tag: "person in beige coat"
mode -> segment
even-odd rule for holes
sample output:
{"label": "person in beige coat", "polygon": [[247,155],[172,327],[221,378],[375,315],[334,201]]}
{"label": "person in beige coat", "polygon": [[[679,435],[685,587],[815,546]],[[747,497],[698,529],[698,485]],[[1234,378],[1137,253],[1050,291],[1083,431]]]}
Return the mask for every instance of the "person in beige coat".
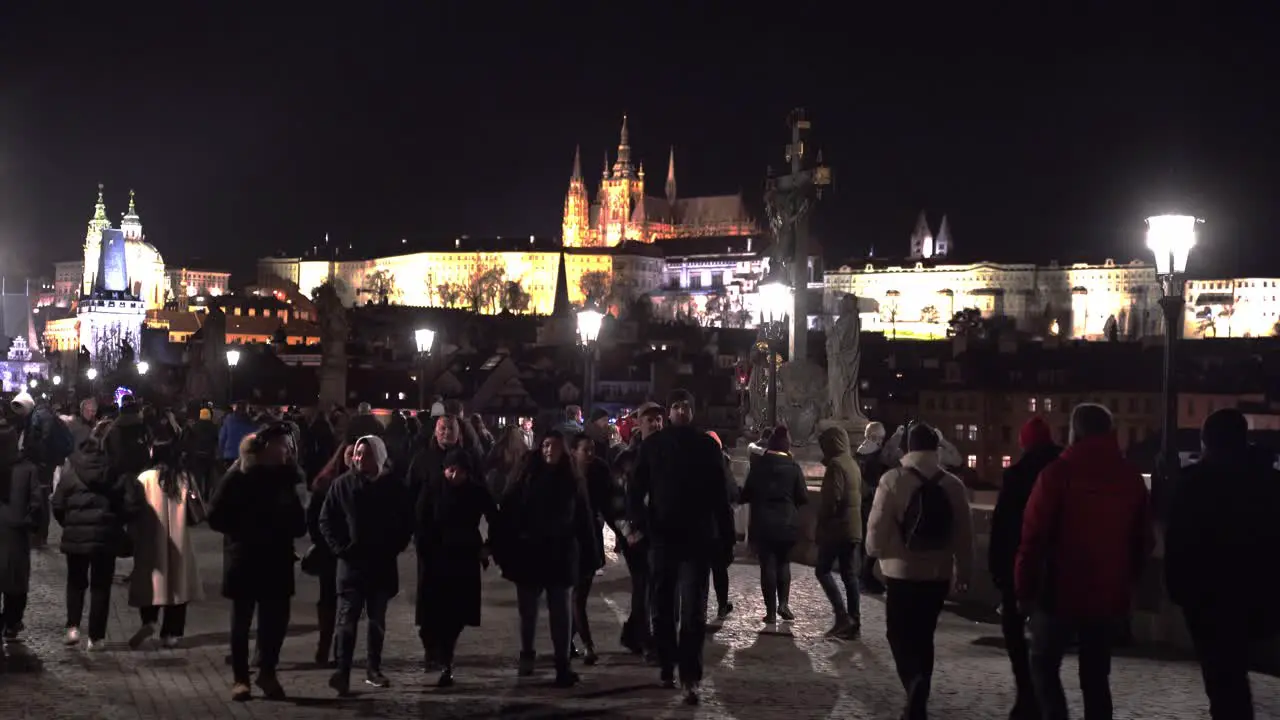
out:
{"label": "person in beige coat", "polygon": [[130,582],[129,604],[139,609],[142,625],[130,640],[130,646],[135,649],[155,634],[163,607],[163,621],[159,628],[161,641],[165,648],[176,648],[184,634],[187,604],[204,599],[189,524],[189,505],[194,485],[191,476],[180,469],[179,448],[174,431],[162,422],[153,430],[151,467],[143,471],[131,487],[135,512],[129,528],[134,546],[134,567]]}
{"label": "person in beige coat", "polygon": [[970,509],[964,484],[941,466],[938,432],[924,423],[915,423],[907,433],[907,449],[900,466],[883,474],[874,498],[867,535],[867,554],[879,559],[881,570],[886,579],[886,635],[908,701],[901,717],[912,720],[926,717],[934,660],[934,637],[938,618],[950,591],[967,589],[973,561],[973,539]]}

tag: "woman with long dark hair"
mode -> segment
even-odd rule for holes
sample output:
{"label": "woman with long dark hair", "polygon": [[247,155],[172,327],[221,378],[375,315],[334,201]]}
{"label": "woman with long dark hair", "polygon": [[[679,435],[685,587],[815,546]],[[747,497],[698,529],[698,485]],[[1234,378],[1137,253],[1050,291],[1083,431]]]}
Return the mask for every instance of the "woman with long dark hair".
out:
{"label": "woman with long dark hair", "polygon": [[139,609],[142,625],[129,641],[130,647],[137,648],[156,632],[163,607],[163,621],[159,627],[161,643],[167,648],[176,648],[184,634],[187,603],[204,599],[189,525],[192,519],[202,520],[198,510],[193,517],[191,503],[203,503],[193,476],[183,469],[179,438],[169,422],[157,421],[151,428],[151,464],[129,485],[129,496],[132,509],[129,530],[134,544],[134,567],[130,579],[129,604]]}
{"label": "woman with long dark hair", "polygon": [[574,470],[562,433],[553,430],[543,440],[540,449],[530,453],[528,462],[507,489],[500,504],[498,558],[504,577],[517,585],[521,649],[519,663],[519,676],[533,675],[535,660],[534,641],[540,597],[546,594],[555,660],[557,687],[571,687],[580,679],[570,668],[572,589],[581,576],[581,567],[594,567],[595,525],[582,476]]}
{"label": "woman with long dark hair", "polygon": [[322,534],[319,525],[320,514],[333,481],[349,470],[354,444],[340,444],[329,460],[311,482],[311,493],[306,512],[308,534],[313,545],[310,551],[314,556],[307,559],[308,571],[315,571],[319,586],[319,596],[316,604],[319,639],[315,657],[315,664],[328,668],[337,664],[333,654],[333,643],[336,624],[337,601],[336,584],[336,569],[337,561]]}
{"label": "woman with long dark hair", "polygon": [[492,449],[485,459],[484,479],[495,500],[501,498],[513,476],[521,467],[529,451],[519,426],[511,425],[503,429]]}

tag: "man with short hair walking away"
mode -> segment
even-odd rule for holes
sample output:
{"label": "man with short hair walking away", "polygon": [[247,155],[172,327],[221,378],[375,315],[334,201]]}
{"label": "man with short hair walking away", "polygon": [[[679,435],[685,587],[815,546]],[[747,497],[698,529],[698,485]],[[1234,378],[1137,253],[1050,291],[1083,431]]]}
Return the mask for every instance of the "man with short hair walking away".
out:
{"label": "man with short hair walking away", "polygon": [[1111,719],[1113,710],[1109,681],[1112,639],[1131,608],[1134,588],[1154,544],[1147,489],[1140,472],[1123,458],[1114,432],[1111,413],[1099,404],[1080,404],[1071,413],[1071,445],[1039,475],[1027,503],[1014,571],[1015,587],[1021,611],[1030,616],[1032,677],[1043,720],[1067,720],[1068,710],[1060,673],[1062,660],[1073,637],[1079,641],[1079,672],[1086,719]]}
{"label": "man with short hair walking away", "polygon": [[874,498],[867,535],[867,555],[878,558],[886,583],[886,633],[898,674],[908,697],[901,717],[905,720],[925,720],[935,656],[934,637],[938,618],[950,591],[965,592],[970,578],[973,555],[973,540],[970,510],[963,482],[943,469],[938,453],[940,441],[935,429],[923,423],[915,423],[907,433],[907,452],[902,456],[899,467],[887,472],[881,479]]}

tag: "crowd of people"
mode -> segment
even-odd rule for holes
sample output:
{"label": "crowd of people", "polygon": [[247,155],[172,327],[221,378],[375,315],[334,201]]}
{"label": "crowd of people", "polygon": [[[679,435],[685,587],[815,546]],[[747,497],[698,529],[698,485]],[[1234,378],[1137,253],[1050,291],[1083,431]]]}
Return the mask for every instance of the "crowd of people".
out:
{"label": "crowd of people", "polygon": [[[605,563],[604,528],[609,526],[631,577],[631,604],[619,643],[657,667],[661,684],[698,703],[711,590],[719,621],[732,613],[727,576],[739,538],[732,507],[748,505],[747,542],[758,561],[766,624],[790,621],[791,555],[803,533],[800,512],[812,497],[785,426],[769,429],[751,448],[750,468],[739,486],[718,436],[697,426],[692,394],[676,390],[664,406],[648,401],[620,421],[570,405],[563,421],[538,434],[527,419],[493,433],[458,401],[438,402],[422,414],[391,413],[384,423],[363,403],[353,412],[255,410],[241,403],[220,418],[207,406],[187,413],[155,410],[126,395],[118,409],[83,401],[74,416],[61,416],[22,392],[0,423],[0,626],[7,643],[21,638],[32,551],[47,544],[51,519],[59,524],[66,565],[66,644],[102,651],[117,560],[133,558],[127,597],[139,620],[129,645],[181,648],[188,604],[203,599],[192,528],[204,524],[224,537],[222,593],[231,603],[229,662],[234,700],[285,695],[276,673],[299,571],[319,583],[317,663],[334,669],[329,684],[339,695],[349,694],[359,622],[366,620],[364,683],[380,689],[391,685],[381,668],[388,605],[401,591],[398,557],[412,545],[416,562],[415,618],[426,668],[441,688],[454,685],[456,643],[466,628],[481,624],[482,574],[493,562],[516,589],[519,624],[518,676],[535,675],[538,615],[546,603],[556,687],[578,684],[572,661],[593,665],[599,658],[587,611],[593,579]],[[1067,718],[1059,667],[1070,644],[1078,642],[1086,717],[1111,718],[1110,659],[1117,628],[1131,612],[1134,589],[1153,544],[1153,518],[1144,478],[1122,457],[1107,409],[1083,403],[1071,415],[1071,442],[1064,451],[1053,444],[1046,422],[1036,417],[1021,431],[1024,456],[1007,470],[992,521],[988,568],[1002,595],[1003,629],[1017,693],[1010,718]],[[889,436],[881,423],[871,423],[856,449],[844,428],[824,427],[817,438],[825,469],[815,508],[816,577],[831,606],[833,640],[857,640],[862,633],[861,594],[884,594],[886,635],[906,697],[902,718],[925,718],[934,667],[934,633],[945,601],[972,580],[974,537],[967,489],[953,472],[960,456],[934,427],[913,421]],[[1277,632],[1273,603],[1253,586],[1252,548],[1280,538],[1271,518],[1280,505],[1276,470],[1247,444],[1244,416],[1224,409],[1205,422],[1203,460],[1187,469],[1167,511],[1165,573],[1171,598],[1185,609],[1215,718],[1251,718],[1247,649],[1250,639]],[[1226,565],[1221,580],[1206,584],[1202,572],[1209,565]],[[295,543],[306,536],[312,545],[300,554]]]}

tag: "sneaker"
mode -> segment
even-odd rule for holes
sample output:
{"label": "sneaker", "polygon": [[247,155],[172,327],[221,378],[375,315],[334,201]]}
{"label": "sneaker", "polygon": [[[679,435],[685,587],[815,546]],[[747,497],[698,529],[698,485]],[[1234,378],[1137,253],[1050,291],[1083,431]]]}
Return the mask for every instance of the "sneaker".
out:
{"label": "sneaker", "polygon": [[267,671],[260,671],[256,679],[255,684],[262,690],[265,697],[269,700],[285,700],[286,694],[275,673]]}
{"label": "sneaker", "polygon": [[453,674],[453,670],[451,666],[445,666],[443,670],[441,671],[436,684],[438,688],[445,688],[452,687],[455,683]]}
{"label": "sneaker", "polygon": [[566,668],[557,671],[553,682],[553,686],[559,688],[570,688],[576,685],[580,681],[580,676],[576,673]]}
{"label": "sneaker", "polygon": [[824,637],[831,638],[841,639],[843,635],[852,625],[850,618],[846,616],[842,616],[837,618],[831,628],[824,633]]}
{"label": "sneaker", "polygon": [[699,704],[699,687],[698,683],[685,683],[683,687],[683,701],[685,705],[695,706]]}
{"label": "sneaker", "polygon": [[367,672],[365,684],[377,688],[389,688],[391,684],[390,680],[378,670],[372,670]]}
{"label": "sneaker", "polygon": [[231,694],[232,700],[236,702],[245,702],[251,699],[252,694],[250,686],[248,682],[237,682],[232,685]]}
{"label": "sneaker", "polygon": [[156,630],[156,625],[153,623],[144,623],[134,634],[128,641],[129,648],[134,650],[138,649],[143,643],[154,635]]}
{"label": "sneaker", "polygon": [[328,682],[328,686],[337,692],[339,697],[345,697],[350,695],[350,680],[349,675],[340,671],[332,674]]}
{"label": "sneaker", "polygon": [[81,637],[78,627],[72,627],[67,628],[64,640],[64,644],[68,646],[78,645],[80,641]]}
{"label": "sneaker", "polygon": [[796,617],[787,604],[782,604],[778,609],[778,614],[784,621],[793,621]]}
{"label": "sneaker", "polygon": [[533,676],[535,669],[535,664],[536,654],[533,652],[521,652],[518,665],[518,677],[524,677]]}
{"label": "sneaker", "polygon": [[178,637],[162,637],[161,642],[162,646],[167,649],[174,649],[178,648],[181,642],[182,638]]}
{"label": "sneaker", "polygon": [[597,664],[599,659],[598,655],[592,646],[587,646],[586,650],[583,656],[583,663],[588,666],[593,666]]}
{"label": "sneaker", "polygon": [[718,610],[717,618],[722,621],[726,619],[733,611],[734,607],[732,603],[728,602],[720,606]]}
{"label": "sneaker", "polygon": [[86,651],[91,652],[100,652],[106,650],[106,644],[104,639],[89,639],[86,645]]}

